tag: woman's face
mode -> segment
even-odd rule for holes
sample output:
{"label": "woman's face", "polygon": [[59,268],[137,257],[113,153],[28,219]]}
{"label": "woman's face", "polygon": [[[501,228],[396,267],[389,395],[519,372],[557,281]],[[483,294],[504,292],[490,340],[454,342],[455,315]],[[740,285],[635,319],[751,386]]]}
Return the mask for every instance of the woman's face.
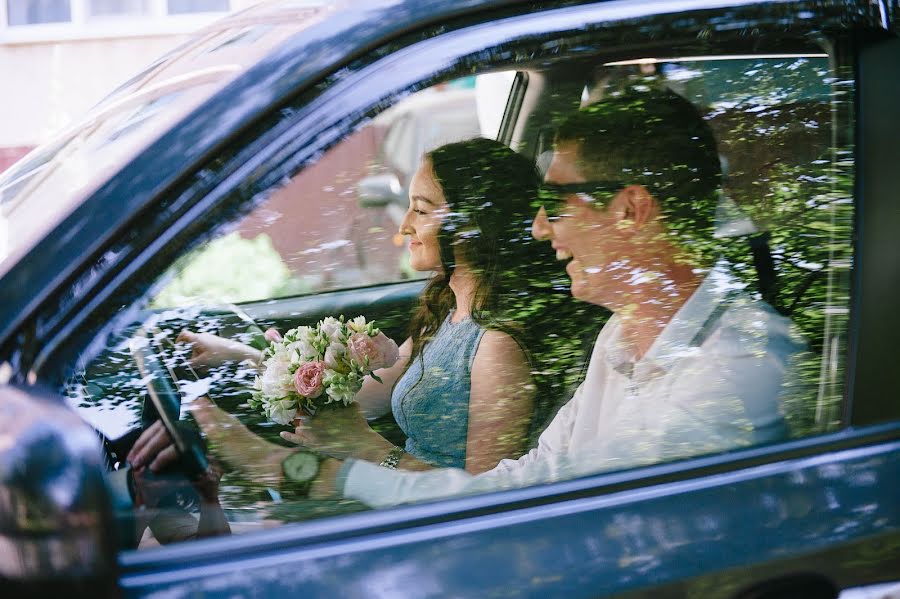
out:
{"label": "woman's face", "polygon": [[448,206],[442,190],[434,178],[430,162],[426,160],[415,173],[411,182],[409,195],[410,199],[409,207],[400,228],[400,233],[409,236],[410,266],[417,271],[441,270],[441,262],[438,235],[442,221],[448,211]]}

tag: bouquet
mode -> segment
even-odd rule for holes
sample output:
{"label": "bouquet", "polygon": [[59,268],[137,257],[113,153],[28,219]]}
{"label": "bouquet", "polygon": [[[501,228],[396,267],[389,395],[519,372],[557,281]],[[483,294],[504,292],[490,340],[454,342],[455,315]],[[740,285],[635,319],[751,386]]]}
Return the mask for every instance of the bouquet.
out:
{"label": "bouquet", "polygon": [[398,345],[362,316],[347,321],[341,318],[328,317],[319,322],[315,327],[303,326],[288,331],[281,340],[272,340],[264,351],[262,375],[256,377],[253,396],[250,402],[251,408],[261,410],[269,420],[279,424],[290,424],[296,417],[300,408],[312,415],[326,405],[351,405],[367,374],[382,382],[372,371],[393,365],[399,357]]}

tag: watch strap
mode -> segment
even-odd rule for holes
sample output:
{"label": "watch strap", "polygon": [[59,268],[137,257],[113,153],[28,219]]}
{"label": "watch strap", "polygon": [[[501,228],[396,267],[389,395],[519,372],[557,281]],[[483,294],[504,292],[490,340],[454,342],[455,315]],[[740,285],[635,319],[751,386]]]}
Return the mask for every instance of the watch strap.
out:
{"label": "watch strap", "polygon": [[395,469],[406,452],[402,447],[394,446],[380,464],[380,466],[390,469]]}

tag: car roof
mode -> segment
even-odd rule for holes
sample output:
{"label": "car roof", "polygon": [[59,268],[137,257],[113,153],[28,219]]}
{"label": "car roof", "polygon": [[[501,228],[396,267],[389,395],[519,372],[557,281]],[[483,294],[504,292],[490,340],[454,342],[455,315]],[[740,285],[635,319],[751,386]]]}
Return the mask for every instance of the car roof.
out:
{"label": "car roof", "polygon": [[122,96],[134,93],[161,80],[182,76],[204,69],[231,67],[240,72],[255,64],[282,41],[310,26],[325,19],[340,8],[341,3],[275,1],[268,0],[245,10],[225,17],[197,31],[185,42],[149,65],[140,73],[121,85],[101,102],[101,106]]}

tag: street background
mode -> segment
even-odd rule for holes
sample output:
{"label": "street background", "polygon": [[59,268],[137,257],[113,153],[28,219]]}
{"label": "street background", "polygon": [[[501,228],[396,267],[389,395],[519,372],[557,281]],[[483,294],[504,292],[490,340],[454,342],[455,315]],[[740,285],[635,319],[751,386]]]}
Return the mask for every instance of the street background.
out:
{"label": "street background", "polygon": [[75,123],[79,117],[111,91],[181,43],[191,33],[231,12],[256,4],[260,0],[0,0],[0,78],[3,82],[3,101],[0,113],[0,173],[33,148],[51,139],[54,134]]}

